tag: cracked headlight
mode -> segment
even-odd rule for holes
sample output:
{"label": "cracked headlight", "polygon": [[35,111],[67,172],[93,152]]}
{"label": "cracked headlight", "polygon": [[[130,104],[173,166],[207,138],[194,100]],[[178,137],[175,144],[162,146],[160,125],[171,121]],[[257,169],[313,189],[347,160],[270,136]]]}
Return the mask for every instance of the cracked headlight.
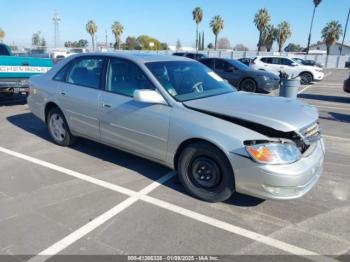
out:
{"label": "cracked headlight", "polygon": [[284,143],[265,143],[263,144],[259,144],[246,146],[247,151],[253,160],[259,163],[266,164],[287,164],[292,163],[297,161],[301,158],[301,154],[298,148],[294,144]]}

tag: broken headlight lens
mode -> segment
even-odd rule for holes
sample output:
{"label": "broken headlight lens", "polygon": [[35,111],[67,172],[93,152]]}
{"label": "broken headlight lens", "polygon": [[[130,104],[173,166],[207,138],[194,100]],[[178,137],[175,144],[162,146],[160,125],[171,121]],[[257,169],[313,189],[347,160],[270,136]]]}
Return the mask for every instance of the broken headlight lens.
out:
{"label": "broken headlight lens", "polygon": [[252,159],[259,163],[266,164],[287,164],[292,163],[297,161],[301,158],[301,154],[298,148],[294,144],[286,143],[265,143],[263,144],[259,144],[246,146],[246,149]]}

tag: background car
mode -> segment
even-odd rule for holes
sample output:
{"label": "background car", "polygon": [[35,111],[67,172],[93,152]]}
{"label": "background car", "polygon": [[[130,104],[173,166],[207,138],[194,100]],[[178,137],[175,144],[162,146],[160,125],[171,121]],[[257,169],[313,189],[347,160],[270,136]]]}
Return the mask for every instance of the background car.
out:
{"label": "background car", "polygon": [[279,82],[280,78],[272,73],[256,70],[251,68],[244,64],[239,61],[231,59],[213,58],[207,58],[199,61],[204,64],[210,68],[216,73],[220,76],[238,89],[243,91],[252,92],[262,92],[266,93],[279,88]]}
{"label": "background car", "polygon": [[281,71],[287,73],[291,78],[295,77],[300,76],[301,80],[301,84],[309,84],[313,81],[318,80],[322,80],[324,76],[323,69],[315,66],[307,66],[299,64],[290,58],[286,57],[274,56],[259,56],[254,58],[250,65],[250,67],[258,70],[269,71],[275,74],[279,75]]}
{"label": "background car", "polygon": [[291,58],[295,61],[300,64],[308,66],[316,66],[322,68],[323,68],[324,65],[313,60],[307,60],[299,58]]}
{"label": "background car", "polygon": [[344,81],[343,90],[348,93],[350,93],[350,75],[349,78],[348,78]]}
{"label": "background car", "polygon": [[241,58],[237,60],[244,64],[248,66],[249,66],[251,62],[253,59],[251,58]]}
{"label": "background car", "polygon": [[201,53],[185,52],[177,52],[172,54],[175,56],[181,56],[196,60],[198,60],[206,58],[207,56]]}

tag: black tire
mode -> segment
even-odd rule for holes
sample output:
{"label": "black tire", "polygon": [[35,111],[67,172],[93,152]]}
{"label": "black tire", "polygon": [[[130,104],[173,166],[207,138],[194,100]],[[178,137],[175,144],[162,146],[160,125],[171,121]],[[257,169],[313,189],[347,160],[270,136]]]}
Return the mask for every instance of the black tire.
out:
{"label": "black tire", "polygon": [[[197,142],[192,144],[191,144],[184,149],[179,157],[178,168],[179,179],[188,193],[202,200],[210,202],[220,202],[226,200],[231,197],[235,190],[235,183],[233,171],[231,166],[224,153],[216,147],[206,142]],[[214,179],[209,181],[198,180],[198,172],[193,172],[198,166],[198,170],[203,168],[197,165],[200,163],[207,163],[211,166],[215,166],[219,168],[220,172],[219,176],[217,172],[212,172]],[[212,186],[208,186],[208,182],[212,184]],[[217,168],[213,168],[213,170],[217,170]],[[204,182],[206,186],[202,186]]]}
{"label": "black tire", "polygon": [[[76,139],[76,137],[72,135],[69,128],[66,120],[63,114],[59,108],[55,107],[54,106],[47,114],[47,124],[49,131],[51,137],[56,144],[62,146],[69,146],[75,143]],[[61,123],[62,130],[66,131],[65,132],[64,136],[59,134],[58,135],[56,131],[55,133],[55,129],[53,126],[53,119],[59,119],[59,117],[62,121],[62,125]],[[57,138],[60,137],[61,139]]]}
{"label": "black tire", "polygon": [[241,82],[240,86],[240,90],[247,92],[254,92],[252,93],[256,92],[257,88],[257,86],[256,82],[252,79],[248,78],[249,79],[245,79]]}
{"label": "black tire", "polygon": [[302,85],[306,85],[310,84],[313,80],[313,75],[311,73],[305,72],[300,74],[301,81],[300,81]]}

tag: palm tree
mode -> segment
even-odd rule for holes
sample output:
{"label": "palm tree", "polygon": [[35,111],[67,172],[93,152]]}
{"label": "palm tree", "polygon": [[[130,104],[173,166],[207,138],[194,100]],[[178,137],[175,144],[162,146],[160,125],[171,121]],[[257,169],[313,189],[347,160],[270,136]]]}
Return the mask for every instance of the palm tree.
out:
{"label": "palm tree", "polygon": [[259,31],[259,38],[258,47],[258,51],[261,51],[262,41],[262,34],[266,26],[270,23],[271,19],[267,9],[264,8],[259,10],[258,11],[255,15],[254,22],[256,26]]}
{"label": "palm tree", "polygon": [[4,37],[5,37],[5,32],[1,27],[0,30],[0,42],[2,42]]}
{"label": "palm tree", "polygon": [[314,6],[313,13],[311,21],[309,34],[307,48],[307,53],[309,53],[309,50],[311,38],[312,29],[313,25],[314,17],[316,9],[321,2],[321,0],[313,0]]}
{"label": "palm tree", "polygon": [[268,52],[270,52],[272,48],[273,44],[277,37],[277,30],[273,25],[269,24],[265,27],[265,28],[262,33],[261,40],[262,46],[263,44],[266,48]]}
{"label": "palm tree", "polygon": [[203,17],[203,12],[201,8],[200,7],[196,7],[193,11],[192,13],[193,17],[194,22],[195,20],[196,26],[196,50],[200,49],[199,48],[198,41],[199,43],[198,36],[198,27],[200,22],[202,21]]}
{"label": "palm tree", "polygon": [[87,24],[86,23],[86,28],[87,32],[91,35],[92,43],[92,47],[94,51],[95,49],[95,35],[97,31],[97,27],[96,23],[92,20],[89,20]]}
{"label": "palm tree", "polygon": [[292,34],[290,26],[288,22],[284,21],[277,26],[277,35],[276,39],[279,47],[279,52],[283,51],[282,50],[283,45],[284,45],[288,38],[290,38]]}
{"label": "palm tree", "polygon": [[124,30],[124,28],[122,24],[120,22],[116,21],[115,21],[112,26],[111,28],[113,33],[115,37],[116,43],[115,41],[114,47],[115,49],[119,49],[120,47],[120,38]]}
{"label": "palm tree", "polygon": [[214,17],[213,18],[210,23],[210,27],[211,27],[213,32],[215,36],[215,51],[217,47],[217,39],[219,34],[222,29],[223,31],[224,25],[224,21],[221,16],[218,15]]}
{"label": "palm tree", "polygon": [[341,24],[337,21],[334,20],[326,24],[321,33],[322,35],[322,37],[327,47],[327,55],[329,55],[330,51],[330,47],[336,43],[336,41],[338,41],[342,33],[342,28]]}

